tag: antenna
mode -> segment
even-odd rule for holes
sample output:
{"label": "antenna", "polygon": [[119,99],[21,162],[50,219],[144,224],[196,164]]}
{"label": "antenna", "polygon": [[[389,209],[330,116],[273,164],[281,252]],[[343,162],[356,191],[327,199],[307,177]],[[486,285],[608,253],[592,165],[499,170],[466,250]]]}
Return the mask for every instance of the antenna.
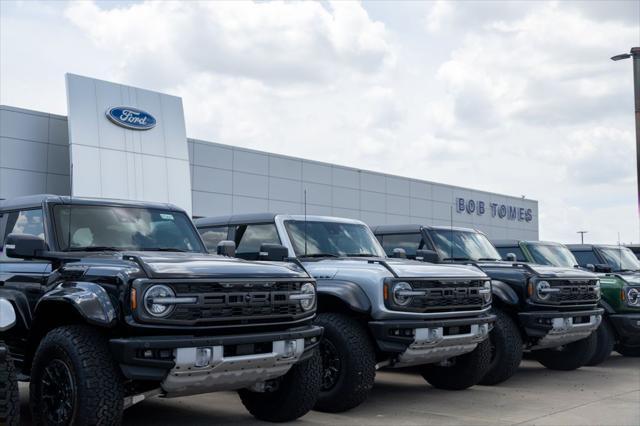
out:
{"label": "antenna", "polygon": [[619,230],[617,234],[618,236],[618,245],[619,251],[618,249],[619,257],[619,261],[620,269],[623,269],[622,264],[622,247],[620,239],[620,234]]}
{"label": "antenna", "polygon": [[73,201],[73,163],[71,163],[70,168],[71,168],[71,172],[70,179],[71,179],[70,186],[70,196],[69,215],[68,230],[67,235],[68,233],[67,245],[66,249],[69,250],[71,249],[71,227],[72,223]]}
{"label": "antenna", "polygon": [[305,257],[307,254],[307,190],[305,187],[304,194],[304,251]]}
{"label": "antenna", "polygon": [[454,205],[450,206],[450,258],[453,259],[453,240],[454,242],[453,233],[453,206]]}

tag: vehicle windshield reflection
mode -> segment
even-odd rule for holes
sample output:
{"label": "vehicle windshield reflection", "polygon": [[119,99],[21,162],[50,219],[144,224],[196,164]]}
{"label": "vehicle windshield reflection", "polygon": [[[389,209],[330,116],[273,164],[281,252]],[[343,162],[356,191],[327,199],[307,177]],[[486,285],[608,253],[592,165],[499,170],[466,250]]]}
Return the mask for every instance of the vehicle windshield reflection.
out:
{"label": "vehicle windshield reflection", "polygon": [[498,261],[502,257],[484,234],[471,231],[451,230],[442,230],[438,229],[429,231],[433,240],[440,257],[446,260],[472,260],[477,261],[481,259],[486,260]]}
{"label": "vehicle windshield reflection", "polygon": [[527,243],[526,245],[533,258],[534,262],[538,264],[545,265],[573,268],[578,263],[574,256],[568,248],[562,245],[556,244],[532,243]]}

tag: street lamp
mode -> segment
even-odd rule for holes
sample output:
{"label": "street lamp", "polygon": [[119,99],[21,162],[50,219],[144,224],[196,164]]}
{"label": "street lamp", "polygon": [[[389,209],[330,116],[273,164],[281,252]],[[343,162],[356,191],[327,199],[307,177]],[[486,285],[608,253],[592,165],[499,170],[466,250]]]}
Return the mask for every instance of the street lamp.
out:
{"label": "street lamp", "polygon": [[640,47],[632,47],[629,53],[619,54],[610,58],[614,61],[617,61],[630,58],[633,58],[634,99],[635,103],[635,128],[636,140],[637,172],[638,212],[640,215]]}
{"label": "street lamp", "polygon": [[588,231],[577,231],[577,233],[581,234],[581,244],[584,244],[584,234],[588,233]]}

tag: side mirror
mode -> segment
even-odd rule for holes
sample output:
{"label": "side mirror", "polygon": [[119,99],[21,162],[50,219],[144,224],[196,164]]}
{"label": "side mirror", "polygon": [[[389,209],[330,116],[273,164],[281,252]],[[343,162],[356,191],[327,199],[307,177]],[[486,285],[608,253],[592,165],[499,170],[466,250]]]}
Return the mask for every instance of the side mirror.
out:
{"label": "side mirror", "polygon": [[276,261],[284,261],[288,256],[288,249],[284,246],[277,244],[263,243],[260,247],[259,260]]}
{"label": "side mirror", "polygon": [[394,248],[393,251],[393,253],[391,257],[396,258],[401,258],[405,259],[407,258],[406,251],[405,249],[401,248]]}
{"label": "side mirror", "polygon": [[592,272],[595,272],[595,265],[593,264],[587,264],[586,263],[585,268],[588,270]]}
{"label": "side mirror", "polygon": [[606,264],[595,264],[594,267],[594,272],[605,273],[610,273],[612,272],[612,268],[610,265]]}
{"label": "side mirror", "polygon": [[36,236],[25,234],[14,234],[12,233],[7,236],[4,247],[5,251],[7,257],[14,258],[28,259],[41,258],[48,249],[46,242],[41,238]]}
{"label": "side mirror", "polygon": [[517,257],[515,253],[507,253],[505,257],[505,260],[511,262],[515,262],[517,261]]}
{"label": "side mirror", "polygon": [[224,241],[220,241],[217,245],[217,254],[222,256],[231,257],[235,257],[236,247],[236,245],[234,241],[226,240],[222,240]]}
{"label": "side mirror", "polygon": [[422,250],[417,250],[416,253],[416,260],[432,263],[438,263],[440,260],[438,255],[437,252],[436,252],[432,250],[424,249]]}

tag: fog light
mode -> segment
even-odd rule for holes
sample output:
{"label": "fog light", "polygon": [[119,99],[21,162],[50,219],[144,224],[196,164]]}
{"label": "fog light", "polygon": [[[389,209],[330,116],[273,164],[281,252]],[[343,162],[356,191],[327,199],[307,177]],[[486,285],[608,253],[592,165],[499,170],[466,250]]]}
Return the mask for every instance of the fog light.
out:
{"label": "fog light", "polygon": [[295,340],[290,340],[285,342],[284,353],[284,357],[289,358],[293,357],[295,355],[297,347],[297,344]]}
{"label": "fog light", "polygon": [[209,365],[212,359],[212,352],[213,354],[212,348],[196,348],[195,364],[194,362],[195,367],[205,367]]}
{"label": "fog light", "polygon": [[143,352],[143,356],[146,358],[153,358],[153,351],[149,349]]}

